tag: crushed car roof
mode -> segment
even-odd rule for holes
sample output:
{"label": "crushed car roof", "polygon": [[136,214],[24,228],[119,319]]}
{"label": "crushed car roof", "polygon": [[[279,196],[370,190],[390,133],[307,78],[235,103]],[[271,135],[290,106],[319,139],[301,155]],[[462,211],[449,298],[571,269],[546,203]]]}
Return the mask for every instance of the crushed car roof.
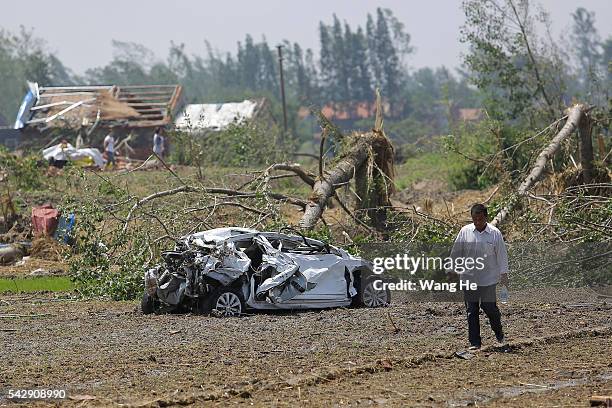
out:
{"label": "crushed car roof", "polygon": [[218,228],[210,230],[199,232],[188,236],[184,238],[200,239],[206,242],[214,242],[216,243],[224,241],[232,237],[243,234],[248,233],[258,233],[259,231],[252,229],[236,227],[229,227],[225,228]]}

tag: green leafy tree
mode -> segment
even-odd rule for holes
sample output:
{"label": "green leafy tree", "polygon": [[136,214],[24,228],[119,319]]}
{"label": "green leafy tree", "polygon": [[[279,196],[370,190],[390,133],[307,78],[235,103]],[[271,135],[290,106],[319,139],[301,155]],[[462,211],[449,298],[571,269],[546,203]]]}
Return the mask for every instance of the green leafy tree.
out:
{"label": "green leafy tree", "polygon": [[580,7],[572,14],[573,22],[571,37],[571,47],[577,67],[577,71],[576,75],[579,80],[580,89],[575,92],[580,95],[585,99],[592,103],[600,106],[605,105],[608,95],[607,77],[608,73],[604,46],[603,48],[598,32],[595,26],[595,13]]}
{"label": "green leafy tree", "polygon": [[375,52],[378,61],[383,62],[382,67],[382,71],[383,75],[382,80],[381,87],[383,94],[388,96],[391,100],[395,100],[398,94],[401,77],[399,56],[392,40],[391,34],[388,23],[384,10],[378,7],[377,12],[377,16],[375,36]]}
{"label": "green leafy tree", "polygon": [[534,116],[534,110],[544,112],[548,120],[558,117],[562,113],[567,74],[567,66],[559,54],[556,44],[543,42],[536,33],[537,24],[545,31],[549,23],[548,15],[542,11],[535,14],[528,0],[465,0],[462,6],[467,19],[461,30],[461,40],[467,43],[470,49],[464,60],[474,82],[487,96],[486,104],[491,114],[504,118],[516,118],[522,115]]}
{"label": "green leafy tree", "polygon": [[333,87],[336,101],[346,102],[350,101],[350,91],[349,82],[350,70],[349,63],[350,65],[349,45],[345,43],[345,35],[350,38],[351,34],[350,28],[347,23],[345,27],[347,31],[343,34],[342,24],[334,13],[333,17],[332,36],[332,51],[334,58],[334,78]]}
{"label": "green leafy tree", "polygon": [[237,59],[240,66],[241,79],[241,83],[251,89],[258,89],[260,61],[259,49],[255,45],[251,36],[247,34],[245,41],[244,48],[241,43],[238,43],[238,48]]}
{"label": "green leafy tree", "polygon": [[0,29],[0,111],[10,122],[15,117],[20,104],[27,90],[27,81],[33,81],[45,86],[71,85],[74,76],[70,70],[65,67],[57,57],[47,50],[46,43],[39,38],[35,37],[34,32],[23,27],[16,33]]}
{"label": "green leafy tree", "polygon": [[587,80],[589,75],[598,69],[598,62],[601,57],[600,50],[600,39],[595,24],[595,17],[594,13],[589,11],[582,7],[578,7],[572,15],[573,23],[571,39],[574,47],[579,69]]}
{"label": "green leafy tree", "polygon": [[374,85],[380,88],[383,84],[383,69],[384,61],[380,61],[377,52],[377,48],[376,29],[374,21],[371,15],[368,12],[366,26],[366,33],[368,48],[368,61],[373,78]]}
{"label": "green leafy tree", "polygon": [[261,58],[262,60],[260,68],[260,80],[261,84],[258,89],[267,90],[272,92],[277,96],[280,92],[279,78],[278,69],[278,65],[276,53],[272,51],[264,37],[264,39],[259,45]]}
{"label": "green leafy tree", "polygon": [[605,42],[602,45],[602,57],[600,61],[602,70],[606,73],[605,76],[607,82],[605,88],[609,98],[610,89],[612,89],[612,36],[607,38]]}
{"label": "green leafy tree", "polygon": [[335,79],[335,60],[332,49],[333,45],[332,38],[330,34],[329,29],[322,21],[319,25],[320,49],[319,65],[320,67],[320,80],[322,87],[322,98],[329,100],[334,100],[335,94],[333,87]]}
{"label": "green leafy tree", "polygon": [[359,26],[355,33],[348,36],[347,41],[350,45],[350,59],[352,68],[350,85],[351,91],[351,99],[357,101],[364,101],[373,99],[374,92],[372,87],[367,55],[367,41],[362,28]]}

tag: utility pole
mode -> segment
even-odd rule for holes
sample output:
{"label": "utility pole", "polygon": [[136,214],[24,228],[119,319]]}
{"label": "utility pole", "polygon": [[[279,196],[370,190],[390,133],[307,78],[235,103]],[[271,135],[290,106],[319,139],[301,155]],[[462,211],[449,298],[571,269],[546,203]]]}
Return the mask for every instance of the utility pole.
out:
{"label": "utility pole", "polygon": [[287,119],[286,105],[285,94],[284,81],[283,64],[282,49],[282,45],[277,45],[278,53],[279,64],[280,78],[280,82],[282,102],[283,114],[283,119],[285,138],[288,132]]}

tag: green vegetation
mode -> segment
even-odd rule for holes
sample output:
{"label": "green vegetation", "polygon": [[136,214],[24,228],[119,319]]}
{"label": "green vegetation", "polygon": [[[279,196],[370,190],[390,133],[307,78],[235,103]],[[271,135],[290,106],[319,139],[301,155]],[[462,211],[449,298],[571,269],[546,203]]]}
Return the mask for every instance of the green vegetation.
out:
{"label": "green vegetation", "polygon": [[283,161],[286,150],[292,150],[291,145],[286,141],[285,150],[280,150],[280,142],[283,138],[281,130],[275,124],[264,127],[264,124],[256,122],[248,123],[241,124],[234,123],[222,131],[202,134],[194,134],[177,131],[173,132],[171,136],[175,146],[170,157],[171,162],[183,165],[201,166],[240,167],[258,166],[276,162]]}
{"label": "green vegetation", "polygon": [[397,173],[396,184],[399,190],[403,190],[409,187],[416,182],[424,180],[437,180],[448,183],[452,169],[461,169],[462,159],[460,158],[451,159],[450,154],[440,151],[422,153],[408,159],[401,165],[397,167]]}
{"label": "green vegetation", "polygon": [[12,183],[17,189],[28,190],[37,190],[42,186],[41,182],[43,170],[38,164],[38,159],[34,156],[19,157],[9,152],[2,146],[0,146],[0,169],[6,172],[9,176]]}
{"label": "green vegetation", "polygon": [[75,287],[70,277],[62,276],[53,276],[51,277],[37,277],[15,278],[0,278],[0,293],[21,293],[46,291],[55,292],[68,292],[73,291]]}

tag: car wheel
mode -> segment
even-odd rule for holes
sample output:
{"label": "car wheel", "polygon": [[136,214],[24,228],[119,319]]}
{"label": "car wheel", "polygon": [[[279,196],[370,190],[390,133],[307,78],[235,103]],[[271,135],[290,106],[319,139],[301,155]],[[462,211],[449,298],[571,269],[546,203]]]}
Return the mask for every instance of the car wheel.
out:
{"label": "car wheel", "polygon": [[361,303],[363,306],[371,308],[376,307],[389,306],[391,299],[391,295],[389,289],[381,290],[377,290],[374,285],[374,282],[379,278],[370,277],[366,282],[362,290],[361,297]]}
{"label": "car wheel", "polygon": [[155,299],[151,297],[148,293],[144,293],[141,302],[141,309],[143,314],[151,314],[155,312],[156,308],[156,303]]}
{"label": "car wheel", "polygon": [[211,310],[216,310],[221,316],[239,316],[245,312],[245,304],[242,293],[240,293],[239,289],[223,287],[218,289],[211,298],[210,307]]}

